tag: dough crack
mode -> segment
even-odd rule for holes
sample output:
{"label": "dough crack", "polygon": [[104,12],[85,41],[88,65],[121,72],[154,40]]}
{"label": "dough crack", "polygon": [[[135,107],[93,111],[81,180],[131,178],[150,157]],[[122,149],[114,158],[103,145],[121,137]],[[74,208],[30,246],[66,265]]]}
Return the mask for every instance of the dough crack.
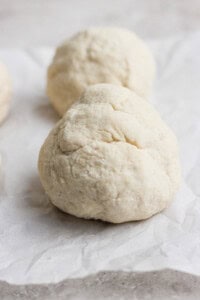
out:
{"label": "dough crack", "polygon": [[138,143],[134,140],[130,140],[127,136],[123,134],[124,141],[122,138],[121,140],[116,138],[115,137],[112,133],[110,133],[112,140],[110,141],[105,140],[102,142],[111,143],[124,142],[133,146],[137,148],[137,149],[141,149],[141,148]]}
{"label": "dough crack", "polygon": [[142,149],[136,141],[132,140],[131,140],[126,136],[124,136],[126,143],[127,143],[134,146],[138,149]]}
{"label": "dough crack", "polygon": [[133,116],[133,114],[119,109],[116,109],[116,108],[111,102],[110,105],[114,111],[119,112],[130,115],[131,116]]}

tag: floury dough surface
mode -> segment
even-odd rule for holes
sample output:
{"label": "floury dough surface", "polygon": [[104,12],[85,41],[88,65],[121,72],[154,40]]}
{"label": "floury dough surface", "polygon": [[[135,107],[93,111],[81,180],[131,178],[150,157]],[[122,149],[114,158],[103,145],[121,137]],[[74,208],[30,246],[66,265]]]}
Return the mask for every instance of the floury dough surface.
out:
{"label": "floury dough surface", "polygon": [[87,88],[85,92],[81,97],[66,113],[63,118],[50,133],[41,150],[39,160],[39,168],[41,180],[46,191],[53,203],[62,210],[79,217],[98,219],[115,223],[120,223],[128,221],[145,219],[166,208],[172,200],[179,186],[180,178],[180,169],[177,142],[174,135],[161,119],[158,114],[149,103],[126,88],[108,84],[99,84]]}
{"label": "floury dough surface", "polygon": [[47,87],[47,93],[51,102],[61,117],[72,103],[78,99],[82,93],[89,85],[101,83],[111,83],[129,88],[145,98],[149,96],[153,82],[155,70],[154,60],[147,46],[135,33],[125,29],[110,27],[96,27],[80,32],[59,46],[52,62],[48,70]]}
{"label": "floury dough surface", "polygon": [[7,116],[10,104],[11,92],[11,80],[7,70],[6,66],[0,62],[0,124],[6,117]]}

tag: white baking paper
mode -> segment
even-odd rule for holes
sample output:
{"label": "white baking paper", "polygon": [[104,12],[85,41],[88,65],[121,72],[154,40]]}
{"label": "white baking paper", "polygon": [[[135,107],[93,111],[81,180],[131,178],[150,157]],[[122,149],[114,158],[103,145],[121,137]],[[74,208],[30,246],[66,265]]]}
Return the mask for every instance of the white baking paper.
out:
{"label": "white baking paper", "polygon": [[179,140],[183,177],[182,186],[170,208],[146,221],[116,225],[108,224],[101,222],[79,219],[61,212],[52,206],[49,202],[40,183],[37,171],[37,161],[39,149],[48,133],[57,121],[58,117],[49,104],[45,94],[45,86],[46,68],[52,57],[53,49],[44,48],[32,49],[0,49],[0,60],[7,64],[13,80],[13,95],[11,112],[8,118],[0,128],[0,151],[2,158],[2,166],[0,184],[0,280],[5,280],[12,283],[42,283],[57,282],[63,279],[81,277],[104,270],[141,271],[157,270],[166,268],[184,271],[193,274],[200,275],[200,186],[199,182],[200,156],[200,33],[189,34],[171,38],[148,41],[157,62],[157,77],[154,94],[150,100],[175,132]]}

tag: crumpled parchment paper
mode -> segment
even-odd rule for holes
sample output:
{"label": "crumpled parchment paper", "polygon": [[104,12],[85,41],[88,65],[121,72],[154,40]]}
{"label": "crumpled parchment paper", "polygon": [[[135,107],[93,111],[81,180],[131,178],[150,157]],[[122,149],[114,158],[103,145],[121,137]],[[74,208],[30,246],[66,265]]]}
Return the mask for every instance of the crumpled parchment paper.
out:
{"label": "crumpled parchment paper", "polygon": [[48,133],[57,121],[58,117],[49,104],[45,94],[45,86],[46,68],[53,54],[53,49],[46,48],[28,49],[0,49],[0,60],[7,64],[13,80],[13,96],[11,110],[9,117],[0,128],[0,151],[2,158],[2,166],[0,182],[0,280],[19,284],[56,282],[68,278],[84,277],[103,270],[118,271],[147,271],[167,268],[200,275],[200,186],[199,182],[200,166],[200,33],[193,33],[170,38],[147,41],[153,51],[157,64],[157,77],[154,94],[150,100],[177,135],[180,146],[180,153],[183,172],[183,180],[181,188],[172,204],[168,209],[146,221],[116,225],[108,224],[101,222],[79,219],[61,212],[50,204],[40,183],[37,171],[37,161],[39,149]]}

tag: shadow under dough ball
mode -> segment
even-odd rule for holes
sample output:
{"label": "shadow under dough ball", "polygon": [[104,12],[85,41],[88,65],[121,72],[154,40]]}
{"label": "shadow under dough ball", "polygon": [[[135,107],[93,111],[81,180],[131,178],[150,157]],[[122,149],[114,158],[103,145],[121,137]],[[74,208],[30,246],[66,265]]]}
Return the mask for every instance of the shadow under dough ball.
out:
{"label": "shadow under dough ball", "polygon": [[6,67],[1,63],[0,64],[0,124],[5,119],[8,113],[10,105],[11,92],[12,92],[11,84],[11,80]]}
{"label": "shadow under dough ball", "polygon": [[79,100],[71,106],[64,116],[50,133],[43,145],[40,152],[38,165],[41,181],[53,204],[65,212],[79,217],[97,219],[115,223],[145,219],[159,212],[168,206],[172,200],[180,182],[180,168],[176,138],[172,132],[161,119],[153,107],[145,100],[126,88],[108,84],[97,84],[87,88]]}
{"label": "shadow under dough ball", "polygon": [[128,30],[124,29],[108,27],[102,27],[98,28],[92,28],[81,32],[71,38],[58,47],[52,62],[48,69],[47,84],[47,94],[52,104],[61,117],[72,103],[78,99],[86,88],[90,85],[100,83],[109,83],[126,87],[134,91],[139,95],[146,98],[149,94],[151,90],[155,71],[155,66],[153,58],[146,44],[134,33]]}

